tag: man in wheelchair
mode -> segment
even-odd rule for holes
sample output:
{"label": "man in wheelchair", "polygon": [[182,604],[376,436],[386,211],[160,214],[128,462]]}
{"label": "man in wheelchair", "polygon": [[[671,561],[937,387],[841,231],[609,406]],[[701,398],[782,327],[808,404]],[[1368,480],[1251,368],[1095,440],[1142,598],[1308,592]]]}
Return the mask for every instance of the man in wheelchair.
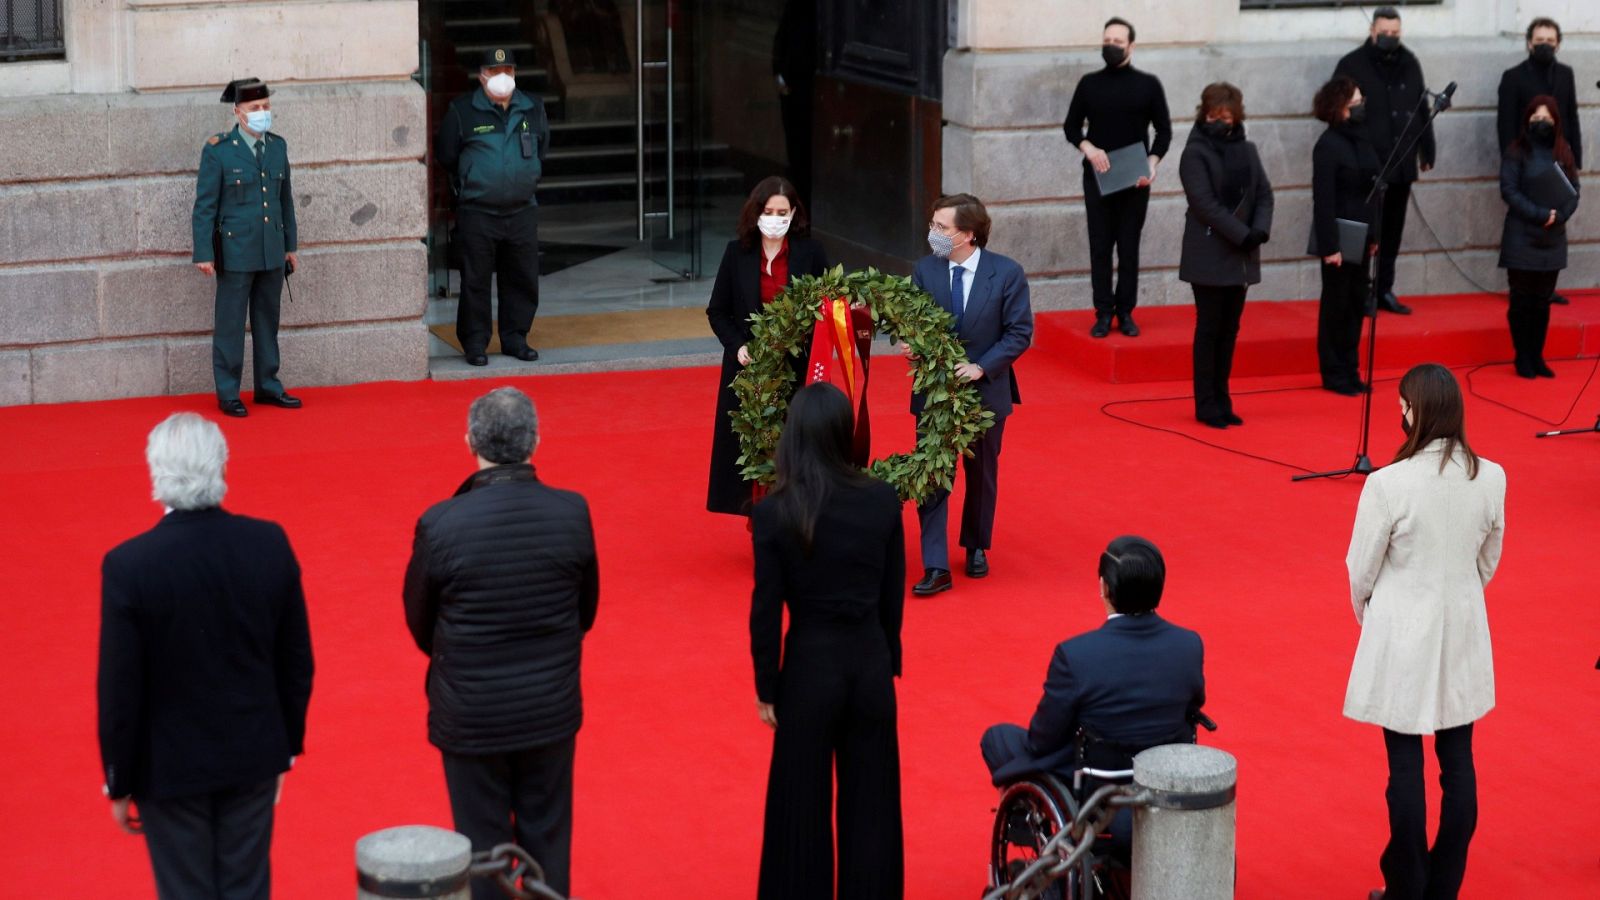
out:
{"label": "man in wheelchair", "polygon": [[[1066,640],[1055,648],[1040,701],[1028,728],[1003,723],[986,729],[979,745],[996,787],[1048,774],[1069,785],[1077,768],[1130,770],[1132,757],[1150,746],[1195,741],[1194,725],[1204,704],[1203,647],[1199,634],[1166,621],[1155,612],[1164,587],[1165,565],[1158,547],[1142,537],[1124,536],[1113,539],[1098,560],[1100,595],[1108,619],[1097,629]],[[1131,844],[1131,809],[1122,809],[1111,824],[1112,853],[1125,861]],[[1092,781],[1073,801],[1080,802],[1099,785]]]}

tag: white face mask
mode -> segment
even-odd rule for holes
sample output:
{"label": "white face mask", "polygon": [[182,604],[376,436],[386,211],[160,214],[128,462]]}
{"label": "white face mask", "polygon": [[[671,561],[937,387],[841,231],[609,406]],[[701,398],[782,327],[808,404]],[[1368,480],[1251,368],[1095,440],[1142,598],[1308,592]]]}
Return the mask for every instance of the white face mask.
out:
{"label": "white face mask", "polygon": [[499,98],[509,97],[516,87],[515,78],[509,74],[501,73],[488,78],[486,85],[486,89],[491,96]]}
{"label": "white face mask", "polygon": [[790,227],[791,217],[785,216],[763,215],[758,218],[758,228],[764,237],[771,239],[783,238],[787,233]]}

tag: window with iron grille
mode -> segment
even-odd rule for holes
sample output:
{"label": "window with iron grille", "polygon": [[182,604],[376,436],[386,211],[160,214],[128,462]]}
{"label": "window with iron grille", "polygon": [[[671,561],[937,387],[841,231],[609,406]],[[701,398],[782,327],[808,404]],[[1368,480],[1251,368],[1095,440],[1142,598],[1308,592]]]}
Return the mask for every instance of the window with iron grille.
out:
{"label": "window with iron grille", "polygon": [[0,63],[56,59],[65,59],[63,23],[63,0],[0,0]]}
{"label": "window with iron grille", "polygon": [[1354,8],[1359,9],[1370,16],[1372,9],[1384,6],[1403,7],[1435,5],[1441,5],[1445,0],[1387,0],[1333,0],[1240,0],[1240,10],[1251,10],[1331,8]]}

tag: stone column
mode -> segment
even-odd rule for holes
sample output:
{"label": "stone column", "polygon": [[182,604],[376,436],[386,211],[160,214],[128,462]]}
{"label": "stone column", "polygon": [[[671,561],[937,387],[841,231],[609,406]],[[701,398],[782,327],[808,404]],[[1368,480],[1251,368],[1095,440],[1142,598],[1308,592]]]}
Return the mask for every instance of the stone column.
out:
{"label": "stone column", "polygon": [[356,842],[356,857],[358,876],[357,900],[385,900],[398,897],[417,898],[424,900],[469,900],[470,890],[468,871],[471,857],[470,842],[464,835],[436,827],[419,825],[394,827],[366,835]]}
{"label": "stone column", "polygon": [[1132,900],[1227,900],[1235,895],[1235,792],[1238,764],[1232,755],[1218,749],[1192,744],[1175,744],[1150,748],[1134,758],[1134,785],[1150,794],[1149,804],[1134,808]]}

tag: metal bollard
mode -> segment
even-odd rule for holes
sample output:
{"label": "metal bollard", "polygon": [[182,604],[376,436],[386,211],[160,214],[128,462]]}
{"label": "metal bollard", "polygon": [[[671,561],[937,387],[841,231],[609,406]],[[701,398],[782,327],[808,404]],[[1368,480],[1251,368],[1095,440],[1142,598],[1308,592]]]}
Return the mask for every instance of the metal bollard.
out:
{"label": "metal bollard", "polygon": [[1132,856],[1132,899],[1138,900],[1228,900],[1234,896],[1237,760],[1230,754],[1214,748],[1191,744],[1162,745],[1142,752],[1134,758],[1134,786],[1147,802],[1135,807]]}
{"label": "metal bollard", "polygon": [[414,825],[389,828],[363,836],[356,843],[357,882],[357,900],[390,900],[394,898],[412,898],[416,900],[469,900],[471,848],[469,839],[455,832],[431,826]]}

